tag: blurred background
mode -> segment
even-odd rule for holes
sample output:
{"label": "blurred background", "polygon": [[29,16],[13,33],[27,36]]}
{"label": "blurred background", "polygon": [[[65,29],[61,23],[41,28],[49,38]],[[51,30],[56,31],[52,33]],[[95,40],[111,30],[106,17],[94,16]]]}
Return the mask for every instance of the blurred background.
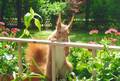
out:
{"label": "blurred background", "polygon": [[[48,28],[53,29],[55,25],[57,16],[58,13],[62,11],[63,13],[63,18],[64,20],[70,16],[71,12],[67,12],[68,7],[69,7],[67,3],[68,3],[69,0],[68,1],[66,0],[0,0],[0,21],[3,21],[7,27],[16,27],[22,28],[24,27],[23,18],[25,14],[29,11],[30,7],[32,7],[35,12],[42,16],[43,20],[42,24],[44,25],[43,29],[47,29]],[[74,25],[72,29],[74,30],[81,31],[81,30],[84,31],[90,30],[95,28],[96,29],[102,30],[102,31],[112,27],[112,28],[116,28],[119,29],[120,27],[120,0],[82,0],[86,2],[80,6],[80,10],[74,15],[76,16],[74,20]]]}

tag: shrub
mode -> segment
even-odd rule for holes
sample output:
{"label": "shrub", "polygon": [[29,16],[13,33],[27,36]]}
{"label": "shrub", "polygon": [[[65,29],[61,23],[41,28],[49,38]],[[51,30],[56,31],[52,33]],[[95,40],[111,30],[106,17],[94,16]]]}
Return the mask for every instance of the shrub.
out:
{"label": "shrub", "polygon": [[70,56],[67,58],[72,62],[74,69],[73,67],[73,71],[76,75],[76,78],[77,76],[79,80],[85,79],[87,81],[93,81],[93,77],[92,74],[94,70],[96,71],[96,75],[95,77],[96,81],[119,81],[120,79],[120,66],[119,68],[120,62],[120,52],[118,51],[112,50],[108,50],[106,47],[102,50],[97,50],[97,56],[94,58],[92,55],[91,51],[87,50],[89,49],[77,48],[71,48]]}

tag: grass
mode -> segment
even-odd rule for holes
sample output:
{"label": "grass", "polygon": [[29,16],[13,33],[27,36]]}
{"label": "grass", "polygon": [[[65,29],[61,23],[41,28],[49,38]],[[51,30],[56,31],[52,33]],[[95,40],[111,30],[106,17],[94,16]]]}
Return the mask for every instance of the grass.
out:
{"label": "grass", "polygon": [[[88,32],[80,32],[76,31],[78,32],[71,32],[70,36],[69,36],[71,41],[74,42],[81,42],[85,43],[91,41],[96,41],[97,42],[101,40],[105,35],[106,34],[100,34],[102,33],[98,34],[94,35],[96,36],[91,35],[90,36]],[[35,33],[34,32],[33,37],[40,39],[47,39],[48,36],[51,35],[52,31],[42,31],[40,32]]]}
{"label": "grass", "polygon": [[47,39],[48,36],[51,35],[52,31],[42,31],[40,32],[34,33],[33,36],[34,37],[38,39]]}
{"label": "grass", "polygon": [[97,42],[101,40],[105,35],[103,34],[97,34],[93,36],[94,35],[89,35],[89,33],[87,32],[74,32],[70,34],[70,37],[71,41],[76,42],[84,42],[85,43],[91,41],[96,41]]}
{"label": "grass", "polygon": [[[79,31],[74,31],[70,33],[69,37],[71,42],[76,42],[87,43],[91,41],[94,42],[100,43],[101,40],[105,37],[111,37],[103,33],[93,34],[95,35],[90,35],[89,32],[85,32],[81,31],[83,32]],[[33,38],[40,39],[47,39],[48,36],[52,34],[51,33],[54,31],[47,31],[35,32],[36,31],[32,32],[33,36]],[[117,37],[118,41],[114,44],[116,45],[120,45],[120,41],[119,43],[120,39],[119,37]],[[116,38],[115,36],[114,38]]]}

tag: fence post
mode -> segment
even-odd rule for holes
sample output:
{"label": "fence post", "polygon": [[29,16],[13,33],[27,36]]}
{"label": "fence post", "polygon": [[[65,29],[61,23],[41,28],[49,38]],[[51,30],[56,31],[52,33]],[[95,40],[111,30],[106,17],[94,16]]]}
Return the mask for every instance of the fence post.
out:
{"label": "fence post", "polygon": [[96,49],[92,49],[92,56],[95,58],[97,56],[96,51]]}
{"label": "fence post", "polygon": [[18,64],[19,68],[18,75],[20,76],[22,73],[23,66],[22,65],[22,53],[21,46],[21,42],[17,42],[18,44]]}
{"label": "fence post", "polygon": [[51,51],[52,55],[51,53],[52,58],[51,56],[52,60],[52,81],[56,81],[55,68],[55,48],[56,46],[55,45],[51,45]]}
{"label": "fence post", "polygon": [[[96,72],[95,68],[92,72],[93,80],[94,81],[96,81]],[[92,49],[92,55],[94,59],[97,55],[96,52],[96,49]]]}

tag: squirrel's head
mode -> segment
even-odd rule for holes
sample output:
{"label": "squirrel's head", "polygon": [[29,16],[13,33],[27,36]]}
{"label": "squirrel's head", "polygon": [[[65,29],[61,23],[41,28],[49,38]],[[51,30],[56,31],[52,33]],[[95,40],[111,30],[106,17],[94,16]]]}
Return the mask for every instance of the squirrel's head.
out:
{"label": "squirrel's head", "polygon": [[56,24],[56,28],[51,37],[49,37],[50,40],[54,39],[53,40],[55,39],[57,41],[68,41],[69,31],[74,18],[73,16],[69,24],[67,25],[62,23],[61,19],[61,15],[60,13]]}

